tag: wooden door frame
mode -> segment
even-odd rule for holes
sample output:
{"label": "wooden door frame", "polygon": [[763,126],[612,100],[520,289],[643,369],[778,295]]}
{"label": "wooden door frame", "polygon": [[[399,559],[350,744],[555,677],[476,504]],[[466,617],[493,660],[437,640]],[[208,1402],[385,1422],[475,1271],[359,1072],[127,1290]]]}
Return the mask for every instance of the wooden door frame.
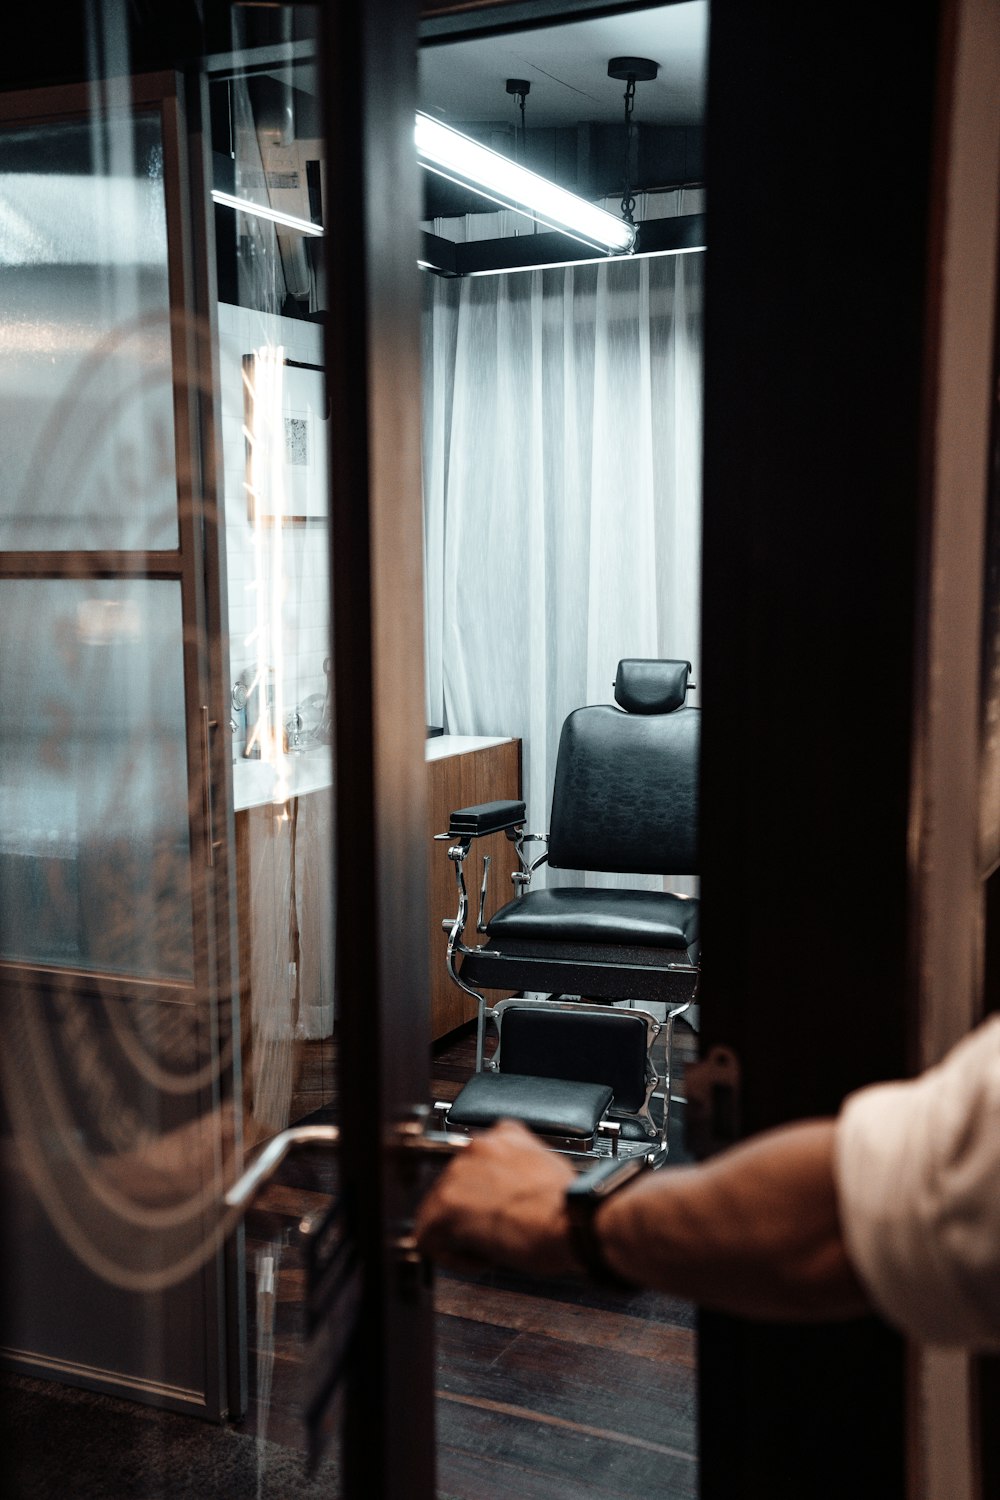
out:
{"label": "wooden door frame", "polygon": [[[712,0],[706,149],[710,198],[705,317],[702,838],[705,963],[702,991],[702,1046],[732,1048],[741,1064],[740,1130],[744,1136],[795,1118],[832,1114],[853,1087],[906,1072],[910,977],[906,858],[921,497],[922,352],[936,28],[925,4],[906,60],[881,16],[863,42],[833,26],[821,45],[800,11]],[[744,1321],[702,1311],[699,1317],[700,1476],[704,1500],[746,1494],[903,1500],[906,1357],[902,1341],[873,1319],[837,1326],[797,1327]],[[893,171],[894,213],[876,215],[877,249],[847,207],[848,181],[837,169],[870,151]],[[881,80],[892,77],[892,112]]]}
{"label": "wooden door frame", "polygon": [[[917,994],[917,1062],[931,1066],[997,1003],[985,991],[990,878],[1000,865],[1000,821],[996,813],[997,734],[988,709],[996,713],[997,475],[990,442],[996,443],[998,238],[1000,202],[1000,5],[956,0],[944,7],[936,137],[933,242],[936,256],[928,301],[926,433],[929,526],[924,540],[924,605],[917,626],[918,671],[911,818],[911,927]],[[997,1360],[974,1359],[962,1350],[911,1350],[910,1495],[973,1500],[995,1493],[1000,1442],[986,1400],[996,1381]]]}
{"label": "wooden door frame", "polygon": [[368,0],[363,4],[325,6],[323,41],[328,182],[335,183],[336,215],[329,227],[327,360],[330,397],[331,487],[330,548],[336,733],[338,1036],[342,1195],[351,1212],[363,1271],[361,1326],[347,1387],[343,1432],[344,1493],[429,1500],[434,1492],[433,1305],[424,1270],[397,1262],[390,1243],[414,1211],[417,1186],[391,1148],[401,1112],[427,1102],[430,1094],[430,1008],[427,988],[425,707],[423,682],[422,503],[420,472],[419,199],[413,125],[416,103],[416,7],[407,0]]}
{"label": "wooden door frame", "polygon": [[[973,1022],[981,1002],[976,867],[979,617],[996,258],[996,140],[987,140],[991,83],[981,68],[990,7],[923,3],[908,10],[906,46],[888,13],[857,37],[830,29],[821,45],[803,31],[801,15],[712,0],[708,143],[711,212],[706,286],[704,762],[706,963],[703,1042],[732,1045],[744,1063],[744,1132],[836,1107],[845,1093],[869,1080],[916,1071]],[[794,1330],[701,1318],[702,1494],[977,1495],[973,1429],[954,1418],[973,1403],[966,1359],[926,1357],[873,1321],[834,1329]],[[851,183],[836,163],[871,160],[872,211],[857,218]],[[761,963],[758,893],[781,892],[773,948]]]}

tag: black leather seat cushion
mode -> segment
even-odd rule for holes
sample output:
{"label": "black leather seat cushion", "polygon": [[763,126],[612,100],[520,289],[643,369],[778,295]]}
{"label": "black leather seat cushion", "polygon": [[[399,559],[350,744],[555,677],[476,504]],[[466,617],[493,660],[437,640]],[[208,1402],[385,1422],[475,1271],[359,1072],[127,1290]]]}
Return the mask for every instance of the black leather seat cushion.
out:
{"label": "black leather seat cushion", "polygon": [[448,1122],[465,1128],[485,1128],[504,1118],[515,1119],[537,1133],[583,1140],[593,1137],[613,1098],[612,1088],[601,1085],[504,1073],[483,1072],[473,1075],[461,1090],[449,1112]]}
{"label": "black leather seat cushion", "polygon": [[503,939],[641,945],[686,951],[697,939],[699,902],[665,892],[567,887],[532,891],[502,907],[488,922],[489,939],[501,948]]}
{"label": "black leather seat cushion", "polygon": [[646,1014],[611,1008],[579,1009],[510,1000],[503,1004],[498,1058],[501,1072],[603,1084],[611,1087],[617,1109],[635,1113],[645,1104],[648,1042]]}

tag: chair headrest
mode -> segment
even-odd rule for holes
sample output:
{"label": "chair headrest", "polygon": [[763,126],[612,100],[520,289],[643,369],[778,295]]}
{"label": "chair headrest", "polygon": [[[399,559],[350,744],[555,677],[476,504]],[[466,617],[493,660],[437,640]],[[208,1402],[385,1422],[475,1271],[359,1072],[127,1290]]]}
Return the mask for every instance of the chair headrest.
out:
{"label": "chair headrest", "polygon": [[614,697],[620,707],[633,714],[661,714],[671,712],[684,705],[692,663],[678,660],[638,659],[622,659],[618,665],[614,686]]}

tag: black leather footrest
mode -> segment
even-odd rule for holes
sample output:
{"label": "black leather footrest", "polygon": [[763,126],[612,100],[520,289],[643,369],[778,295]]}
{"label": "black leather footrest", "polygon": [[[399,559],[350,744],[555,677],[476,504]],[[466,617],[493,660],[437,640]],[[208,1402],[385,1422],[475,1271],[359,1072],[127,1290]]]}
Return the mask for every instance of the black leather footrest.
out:
{"label": "black leather footrest", "polygon": [[449,822],[449,834],[454,835],[465,835],[481,836],[517,826],[525,822],[525,805],[524,801],[502,800],[451,811]]}
{"label": "black leather footrest", "polygon": [[504,1073],[483,1072],[473,1075],[460,1092],[449,1112],[448,1123],[465,1128],[485,1128],[504,1118],[515,1119],[537,1133],[584,1140],[593,1137],[614,1096],[611,1088],[601,1085]]}

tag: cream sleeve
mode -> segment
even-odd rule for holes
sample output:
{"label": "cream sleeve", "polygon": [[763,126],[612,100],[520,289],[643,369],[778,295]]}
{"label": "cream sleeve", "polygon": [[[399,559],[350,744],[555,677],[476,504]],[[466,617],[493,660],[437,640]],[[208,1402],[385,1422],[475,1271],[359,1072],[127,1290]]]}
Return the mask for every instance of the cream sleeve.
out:
{"label": "cream sleeve", "polygon": [[914,1080],[869,1087],[847,1098],[838,1121],[835,1164],[842,1228],[851,1264],[885,1318],[921,1342],[981,1349],[1000,1349],[1000,1016],[978,1027],[933,1068]]}

